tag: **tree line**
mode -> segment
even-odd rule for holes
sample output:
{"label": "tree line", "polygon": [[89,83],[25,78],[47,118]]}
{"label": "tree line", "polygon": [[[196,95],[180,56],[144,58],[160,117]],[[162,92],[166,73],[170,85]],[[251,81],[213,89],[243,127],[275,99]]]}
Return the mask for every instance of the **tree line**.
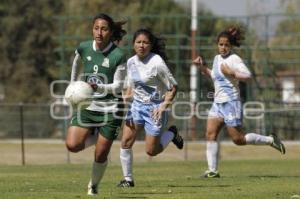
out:
{"label": "tree line", "polygon": [[[67,70],[61,70],[62,66],[70,64],[70,59],[79,41],[84,39],[91,38],[91,17],[100,12],[104,12],[109,14],[118,20],[128,20],[128,16],[140,16],[131,19],[127,25],[131,31],[138,27],[151,27],[155,32],[162,33],[166,35],[174,34],[174,30],[177,30],[176,34],[183,37],[179,40],[171,40],[166,43],[172,45],[179,41],[179,46],[188,46],[190,43],[190,22],[186,8],[180,6],[171,0],[124,0],[120,1],[116,0],[65,0],[16,0],[12,1],[6,0],[1,0],[0,5],[0,93],[5,96],[2,102],[46,103],[50,101],[49,85],[54,80],[60,79],[69,75]],[[198,33],[203,38],[214,36],[227,25],[233,22],[231,20],[214,17],[212,13],[200,7],[199,12],[199,16],[210,16],[212,20],[204,20],[201,24],[201,28]],[[282,34],[282,29],[289,28],[294,31],[299,31],[299,19],[296,24],[294,19],[287,19],[282,21],[277,31],[278,34]],[[66,53],[63,59],[60,51],[61,45],[59,38],[63,30],[65,35],[78,36],[77,39],[64,41],[64,48]],[[82,21],[78,20],[65,22],[62,30],[58,24],[62,20],[56,20],[60,16],[76,16],[82,19]],[[181,20],[180,27],[176,27],[176,24],[158,16],[178,16],[183,15],[188,16],[177,20]],[[179,56],[183,59],[190,59],[190,52],[182,50],[182,54],[176,55],[170,50],[170,56]],[[213,45],[213,39],[197,41],[199,45]],[[276,44],[283,42],[291,43],[296,42],[294,38],[286,39],[272,42]],[[179,82],[183,85],[189,85],[188,78],[180,78]],[[187,64],[180,70],[184,73],[188,73],[188,65]],[[130,38],[128,38],[124,45],[130,45]],[[170,66],[179,70],[174,63]],[[204,52],[210,56],[213,52]],[[157,18],[149,17],[146,15],[157,16]],[[298,5],[295,9],[299,8],[299,3],[292,2]],[[256,37],[254,32],[250,38]],[[65,63],[58,63],[62,60]]]}

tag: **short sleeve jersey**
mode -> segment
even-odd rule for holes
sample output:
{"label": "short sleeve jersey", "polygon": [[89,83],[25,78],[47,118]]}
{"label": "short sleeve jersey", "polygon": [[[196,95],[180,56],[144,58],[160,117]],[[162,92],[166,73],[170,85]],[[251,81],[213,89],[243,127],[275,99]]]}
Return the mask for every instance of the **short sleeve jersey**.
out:
{"label": "short sleeve jersey", "polygon": [[232,54],[225,58],[224,58],[220,55],[216,55],[214,59],[213,64],[211,75],[212,79],[213,79],[215,91],[214,100],[217,103],[222,103],[230,101],[239,100],[240,100],[239,81],[235,79],[229,78],[224,75],[221,70],[221,66],[222,64],[226,64],[234,71],[236,71],[250,74],[250,72],[242,60],[239,56],[235,54]]}
{"label": "short sleeve jersey", "polygon": [[136,55],[130,58],[127,62],[127,76],[129,83],[134,89],[134,99],[142,102],[147,103],[155,101],[162,101],[165,93],[172,88],[173,85],[178,85],[175,79],[169,70],[166,64],[162,58],[158,54],[150,53],[142,62]]}

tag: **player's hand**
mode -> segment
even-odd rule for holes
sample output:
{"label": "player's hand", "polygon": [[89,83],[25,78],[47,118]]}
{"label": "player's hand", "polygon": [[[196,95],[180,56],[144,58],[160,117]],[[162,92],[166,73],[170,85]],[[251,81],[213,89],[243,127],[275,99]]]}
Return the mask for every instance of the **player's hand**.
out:
{"label": "player's hand", "polygon": [[204,59],[200,56],[197,57],[197,58],[192,61],[192,63],[198,66],[206,66],[206,63]]}
{"label": "player's hand", "polygon": [[228,77],[235,78],[235,72],[231,69],[230,68],[228,65],[223,63],[222,65],[221,63],[221,70],[224,75]]}
{"label": "player's hand", "polygon": [[198,67],[202,74],[206,74],[207,72],[207,65],[204,59],[200,56],[197,57],[197,58],[192,61],[192,63],[196,65]]}
{"label": "player's hand", "polygon": [[90,83],[90,85],[94,91],[95,93],[96,89],[97,91],[98,85],[94,83]]}
{"label": "player's hand", "polygon": [[161,116],[164,110],[162,107],[157,107],[159,108],[154,109],[152,113],[152,119],[156,122],[154,123],[159,123],[159,122],[161,118]]}

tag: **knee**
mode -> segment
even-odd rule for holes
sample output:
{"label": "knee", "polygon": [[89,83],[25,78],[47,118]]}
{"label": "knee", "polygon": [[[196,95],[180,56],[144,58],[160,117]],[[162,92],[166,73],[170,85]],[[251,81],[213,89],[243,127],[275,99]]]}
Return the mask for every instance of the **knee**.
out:
{"label": "knee", "polygon": [[95,161],[95,162],[100,163],[105,163],[107,160],[107,156],[97,156],[96,154]]}
{"label": "knee", "polygon": [[104,152],[101,153],[100,151],[100,153],[96,151],[95,152],[95,162],[102,163],[106,162],[108,158],[106,157],[108,157],[108,153]]}
{"label": "knee", "polygon": [[106,162],[108,158],[108,155],[110,151],[110,148],[103,148],[100,150],[95,150],[95,162],[102,163]]}
{"label": "knee", "polygon": [[121,144],[121,148],[124,149],[128,149],[132,148],[133,143],[128,141],[122,141]]}
{"label": "knee", "polygon": [[147,155],[152,156],[152,157],[157,155],[158,153],[153,149],[146,149],[146,151]]}
{"label": "knee", "polygon": [[211,131],[207,131],[206,134],[206,140],[208,141],[212,141],[217,139],[217,134],[216,133]]}
{"label": "knee", "polygon": [[234,144],[241,146],[239,145],[245,145],[246,143],[245,138],[242,136],[238,136],[240,137],[236,137],[231,140],[235,143]]}
{"label": "knee", "polygon": [[83,150],[84,146],[82,147],[81,145],[66,141],[66,146],[68,150],[69,151],[74,153],[81,152],[79,151]]}

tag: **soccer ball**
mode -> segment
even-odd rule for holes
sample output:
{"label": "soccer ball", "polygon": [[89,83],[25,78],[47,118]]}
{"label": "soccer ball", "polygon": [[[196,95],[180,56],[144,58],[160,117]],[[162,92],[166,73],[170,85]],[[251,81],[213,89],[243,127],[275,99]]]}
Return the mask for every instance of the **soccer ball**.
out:
{"label": "soccer ball", "polygon": [[87,106],[90,104],[93,93],[93,90],[91,86],[87,83],[83,81],[74,81],[69,84],[65,91],[65,99],[69,105],[70,104],[72,106],[76,106],[82,103],[82,105]]}

